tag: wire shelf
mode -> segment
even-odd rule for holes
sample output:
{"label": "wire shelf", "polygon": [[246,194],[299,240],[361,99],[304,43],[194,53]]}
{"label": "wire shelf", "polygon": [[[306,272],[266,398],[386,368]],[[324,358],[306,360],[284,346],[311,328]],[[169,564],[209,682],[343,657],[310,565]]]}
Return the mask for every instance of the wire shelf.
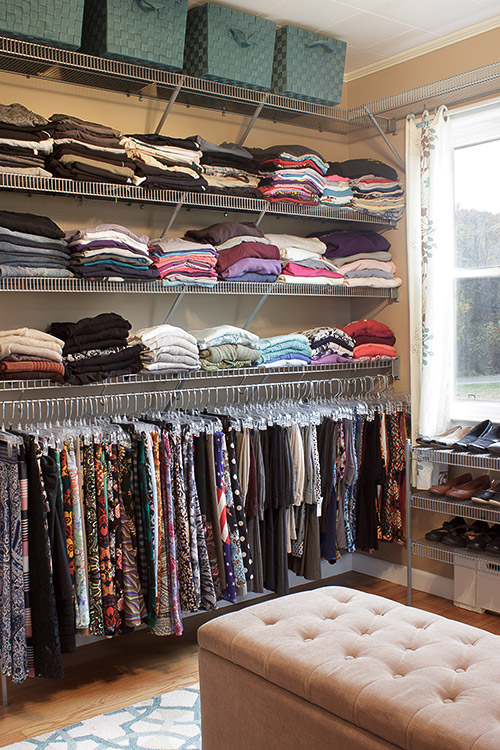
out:
{"label": "wire shelf", "polygon": [[192,285],[164,286],[161,281],[126,280],[122,281],[88,279],[76,277],[59,278],[41,277],[0,277],[0,291],[11,292],[84,292],[153,294],[178,294],[182,293],[208,295],[248,295],[338,297],[366,297],[398,300],[398,289],[338,286],[290,285],[279,283],[239,282],[219,282],[213,287],[204,287]]}
{"label": "wire shelf", "polygon": [[482,520],[492,523],[500,522],[500,506],[492,506],[471,501],[461,501],[432,495],[432,494],[419,491],[411,494],[411,506],[416,509],[444,514],[460,516],[474,520]]}
{"label": "wire shelf", "polygon": [[[369,124],[369,119],[361,115],[352,121],[348,110],[301,100],[200,78],[196,78],[151,67],[114,60],[15,39],[0,36],[0,68],[9,72],[31,77],[108,90],[146,98],[169,100],[176,87],[180,86],[177,101],[184,104],[251,115],[260,104],[264,104],[259,116],[268,119],[290,123],[294,125],[333,132],[344,135]],[[379,123],[384,129],[388,128],[387,118],[379,117]]]}
{"label": "wire shelf", "polygon": [[0,177],[0,188],[9,190],[57,195],[68,197],[118,201],[143,204],[172,205],[182,204],[185,208],[193,208],[221,210],[250,213],[263,213],[289,217],[331,220],[342,222],[358,223],[389,227],[397,227],[396,221],[346,208],[320,205],[311,206],[282,202],[270,203],[262,199],[248,198],[238,196],[176,191],[110,183],[89,182],[55,177],[40,177],[29,175],[2,173]]}
{"label": "wire shelf", "polygon": [[458,466],[475,469],[480,469],[494,471],[500,471],[500,457],[496,457],[490,454],[475,454],[471,453],[414,446],[412,449],[413,456],[418,461],[447,464],[454,466]]}
{"label": "wire shelf", "polygon": [[139,374],[112,378],[82,386],[78,385],[58,384],[46,379],[14,380],[0,381],[0,393],[10,393],[14,391],[40,390],[53,389],[59,392],[75,389],[86,388],[96,388],[105,389],[110,386],[141,384],[146,385],[161,383],[168,385],[182,381],[183,383],[200,381],[219,382],[241,378],[245,382],[254,379],[260,379],[262,384],[282,375],[297,376],[302,380],[308,376],[315,377],[321,374],[326,380],[337,374],[341,375],[347,373],[355,375],[366,373],[386,374],[393,376],[396,363],[391,359],[377,361],[357,362],[317,365],[310,365],[306,367],[284,367],[268,368],[264,367],[230,368],[219,371],[209,372],[203,370],[193,371],[181,371],[170,374]]}
{"label": "wire shelf", "polygon": [[465,548],[449,548],[436,542],[429,542],[423,538],[413,541],[412,546],[412,552],[417,556],[474,570],[480,570],[491,573],[500,573],[500,556],[472,551]]}

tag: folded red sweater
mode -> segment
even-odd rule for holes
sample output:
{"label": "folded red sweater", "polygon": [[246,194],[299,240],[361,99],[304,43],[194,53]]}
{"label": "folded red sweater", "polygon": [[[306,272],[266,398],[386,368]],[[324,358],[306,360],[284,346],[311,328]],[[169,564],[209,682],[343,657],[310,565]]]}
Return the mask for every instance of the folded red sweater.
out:
{"label": "folded red sweater", "polygon": [[371,319],[365,319],[352,322],[342,329],[349,335],[354,338],[358,335],[373,335],[377,336],[394,335],[392,329],[384,323]]}
{"label": "folded red sweater", "polygon": [[364,357],[373,357],[378,356],[394,358],[398,356],[393,346],[382,344],[361,344],[363,345],[356,346],[353,351],[354,358],[357,359]]}

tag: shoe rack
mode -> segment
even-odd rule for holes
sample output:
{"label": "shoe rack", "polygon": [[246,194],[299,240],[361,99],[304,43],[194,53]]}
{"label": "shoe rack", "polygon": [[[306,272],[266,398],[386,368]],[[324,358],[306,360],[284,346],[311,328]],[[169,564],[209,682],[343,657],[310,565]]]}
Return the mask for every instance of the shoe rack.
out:
{"label": "shoe rack", "polygon": [[423,511],[451,516],[462,516],[466,521],[471,522],[476,520],[485,521],[491,524],[500,523],[500,506],[443,496],[434,495],[427,491],[413,488],[411,482],[414,468],[419,464],[428,462],[491,473],[492,479],[500,470],[500,458],[489,454],[479,454],[427,447],[413,446],[407,440],[406,447],[406,495],[407,499],[406,508],[407,576],[408,605],[412,605],[413,556],[453,565],[454,593],[454,602],[457,606],[480,612],[488,610],[500,613],[500,555],[472,550],[462,547],[448,547],[438,542],[431,542],[423,538],[412,538],[412,511]]}

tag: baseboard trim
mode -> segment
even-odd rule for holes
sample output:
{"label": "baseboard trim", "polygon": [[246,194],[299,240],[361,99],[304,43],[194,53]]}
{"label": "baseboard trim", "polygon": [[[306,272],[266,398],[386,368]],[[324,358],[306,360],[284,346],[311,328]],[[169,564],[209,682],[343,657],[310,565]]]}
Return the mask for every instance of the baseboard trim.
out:
{"label": "baseboard trim", "polygon": [[[359,553],[352,553],[352,570],[386,580],[397,584],[406,586],[407,580],[406,566]],[[428,593],[453,601],[454,597],[454,587],[452,579],[414,568],[413,573],[413,588]]]}

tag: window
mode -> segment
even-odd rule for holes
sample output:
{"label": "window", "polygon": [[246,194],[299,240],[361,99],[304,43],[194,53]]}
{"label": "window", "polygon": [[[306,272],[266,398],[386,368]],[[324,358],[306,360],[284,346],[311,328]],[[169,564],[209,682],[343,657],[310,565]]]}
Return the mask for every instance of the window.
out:
{"label": "window", "polygon": [[500,103],[471,109],[451,116],[454,139],[455,227],[455,249],[450,281],[454,284],[454,309],[452,338],[454,346],[451,417],[456,420],[476,420],[488,417],[500,422],[500,182],[497,176],[500,163]]}

